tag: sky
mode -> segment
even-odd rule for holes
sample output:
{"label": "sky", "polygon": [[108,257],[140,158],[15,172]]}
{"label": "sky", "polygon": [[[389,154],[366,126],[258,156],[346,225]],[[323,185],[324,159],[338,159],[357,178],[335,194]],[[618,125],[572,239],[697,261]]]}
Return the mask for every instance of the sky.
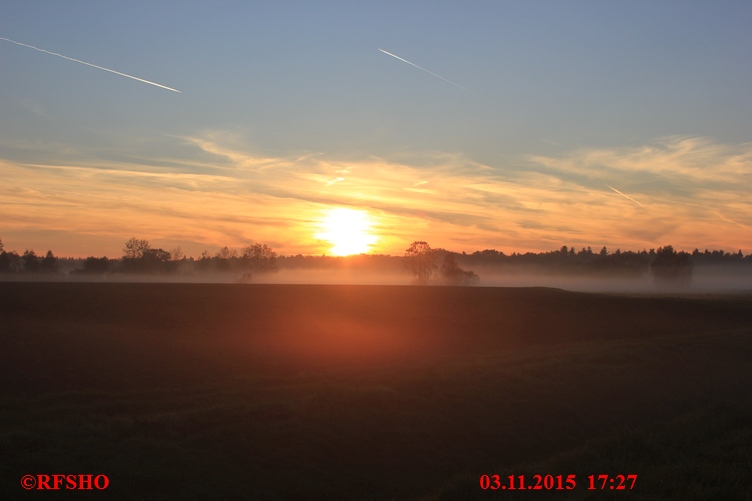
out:
{"label": "sky", "polygon": [[57,256],[121,256],[124,242],[132,236],[168,250],[180,247],[187,256],[263,242],[281,254],[338,254],[339,250],[400,255],[416,239],[457,252],[495,249],[506,252],[547,251],[566,246],[635,250],[662,247],[752,252],[752,1],[511,1],[247,2],[143,1],[124,2],[32,0],[6,2],[0,21],[1,37],[178,90],[174,91],[0,39],[0,237],[7,250],[53,251]]}

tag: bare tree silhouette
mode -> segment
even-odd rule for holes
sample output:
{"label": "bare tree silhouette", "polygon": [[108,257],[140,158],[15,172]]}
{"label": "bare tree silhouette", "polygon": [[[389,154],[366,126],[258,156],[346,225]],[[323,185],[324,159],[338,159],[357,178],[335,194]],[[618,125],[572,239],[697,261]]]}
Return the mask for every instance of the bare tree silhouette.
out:
{"label": "bare tree silhouette", "polygon": [[171,253],[160,248],[153,249],[147,240],[139,240],[135,238],[131,238],[126,243],[123,250],[124,254],[121,264],[122,271],[134,273],[170,273],[176,268],[174,263],[171,262]]}
{"label": "bare tree silhouette", "polygon": [[144,254],[147,251],[151,248],[150,243],[146,240],[139,240],[132,236],[125,244],[123,251],[124,255],[124,259],[140,259]]}
{"label": "bare tree silhouette", "polygon": [[435,256],[435,251],[431,248],[429,244],[423,241],[414,241],[405,252],[404,257],[404,266],[415,278],[415,283],[420,284],[427,284],[430,280],[437,267],[434,262]]}

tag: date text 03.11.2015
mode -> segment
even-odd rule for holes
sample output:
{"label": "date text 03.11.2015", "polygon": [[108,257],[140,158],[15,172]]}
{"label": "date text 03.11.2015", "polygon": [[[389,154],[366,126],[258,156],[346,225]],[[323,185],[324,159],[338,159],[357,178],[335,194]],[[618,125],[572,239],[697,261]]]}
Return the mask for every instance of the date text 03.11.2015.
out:
{"label": "date text 03.11.2015", "polygon": [[[484,490],[574,490],[577,486],[577,479],[575,474],[563,475],[532,475],[532,481],[526,481],[525,475],[513,475],[503,476],[496,474],[488,475],[484,474],[480,476],[480,487]],[[597,474],[599,475],[587,475],[587,490],[633,490],[637,478],[637,474],[618,475]]]}

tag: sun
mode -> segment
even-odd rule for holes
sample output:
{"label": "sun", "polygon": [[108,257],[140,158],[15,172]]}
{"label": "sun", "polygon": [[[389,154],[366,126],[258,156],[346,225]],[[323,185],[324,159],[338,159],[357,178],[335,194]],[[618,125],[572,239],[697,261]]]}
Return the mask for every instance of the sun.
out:
{"label": "sun", "polygon": [[331,243],[330,252],[338,256],[366,253],[378,238],[370,232],[373,224],[367,211],[344,208],[328,209],[320,222],[322,230],[316,237]]}

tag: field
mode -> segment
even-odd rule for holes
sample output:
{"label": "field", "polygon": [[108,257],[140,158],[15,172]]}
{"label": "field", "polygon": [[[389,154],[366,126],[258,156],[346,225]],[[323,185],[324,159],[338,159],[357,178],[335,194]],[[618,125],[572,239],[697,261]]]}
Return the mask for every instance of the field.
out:
{"label": "field", "polygon": [[[750,499],[752,484],[752,296],[651,297],[577,293],[545,288],[480,288],[330,285],[0,283],[0,499],[60,498],[50,492],[24,491],[19,483],[23,474],[106,474],[111,482],[107,489],[83,498],[105,499]],[[576,475],[577,488],[569,491],[483,491],[479,484],[480,474],[517,475]],[[587,476],[595,474],[638,474],[634,489],[625,491],[589,490]]]}

